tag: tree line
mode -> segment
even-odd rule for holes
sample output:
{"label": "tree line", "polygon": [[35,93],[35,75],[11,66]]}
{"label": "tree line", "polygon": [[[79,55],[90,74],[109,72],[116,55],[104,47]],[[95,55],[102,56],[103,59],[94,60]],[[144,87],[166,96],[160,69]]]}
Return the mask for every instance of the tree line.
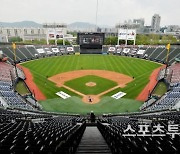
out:
{"label": "tree line", "polygon": [[[169,43],[174,44],[178,44],[180,43],[178,39],[172,35],[167,35],[151,34],[137,34],[136,39],[136,45],[163,45]],[[118,37],[109,37],[105,39],[105,43],[103,44],[108,45],[117,45],[118,39]],[[127,45],[133,45],[134,42],[130,40],[130,41],[126,42],[129,44]],[[119,44],[125,44],[125,40],[121,40],[120,39]]]}

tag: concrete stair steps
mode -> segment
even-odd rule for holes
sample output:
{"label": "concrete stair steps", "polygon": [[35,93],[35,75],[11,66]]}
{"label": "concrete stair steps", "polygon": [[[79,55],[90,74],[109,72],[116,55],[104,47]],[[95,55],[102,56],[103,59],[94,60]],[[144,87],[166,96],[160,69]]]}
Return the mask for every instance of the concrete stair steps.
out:
{"label": "concrete stair steps", "polygon": [[82,138],[76,152],[76,154],[111,154],[111,152],[106,142],[103,137],[99,131],[96,126],[87,126]]}

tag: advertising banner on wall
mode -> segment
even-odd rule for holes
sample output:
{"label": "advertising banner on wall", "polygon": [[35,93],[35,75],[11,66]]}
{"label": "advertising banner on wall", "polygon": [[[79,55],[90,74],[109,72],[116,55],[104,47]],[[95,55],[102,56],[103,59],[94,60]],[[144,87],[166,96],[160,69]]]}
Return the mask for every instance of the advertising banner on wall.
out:
{"label": "advertising banner on wall", "polygon": [[59,29],[48,29],[48,38],[51,39],[59,39],[63,38],[63,30]]}
{"label": "advertising banner on wall", "polygon": [[136,30],[134,29],[119,29],[118,34],[118,39],[121,40],[135,40],[136,38]]}

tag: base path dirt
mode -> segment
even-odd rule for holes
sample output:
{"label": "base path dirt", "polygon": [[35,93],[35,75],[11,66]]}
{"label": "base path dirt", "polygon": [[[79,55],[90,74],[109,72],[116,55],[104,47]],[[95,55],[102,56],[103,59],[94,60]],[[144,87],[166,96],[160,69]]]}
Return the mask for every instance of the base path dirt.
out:
{"label": "base path dirt", "polygon": [[142,101],[146,101],[147,100],[150,93],[151,93],[158,82],[157,79],[159,73],[161,69],[163,69],[167,66],[163,65],[162,67],[155,69],[152,73],[150,77],[150,81],[149,82],[146,86],[138,96],[136,99],[137,100]]}
{"label": "base path dirt", "polygon": [[132,77],[122,74],[115,72],[103,70],[76,70],[78,71],[74,71],[62,73],[56,75],[49,78],[48,79],[53,82],[57,84],[57,86],[61,87],[66,81],[72,80],[76,78],[79,78],[84,76],[91,75],[97,76],[111,80],[115,82],[121,87],[127,86],[125,85],[133,80]]}
{"label": "base path dirt", "polygon": [[[115,72],[103,70],[76,70],[78,71],[74,71],[62,73],[56,75],[49,78],[48,79],[53,82],[59,87],[63,87],[83,97],[82,100],[82,101],[86,103],[93,104],[97,103],[100,101],[100,97],[109,92],[118,88],[122,88],[126,86],[126,84],[132,81],[133,79],[132,77],[122,74]],[[97,95],[86,95],[79,92],[69,87],[64,85],[65,82],[68,81],[85,76],[87,76],[88,75],[92,75],[101,77],[115,82],[118,84],[117,86],[103,92]]]}
{"label": "base path dirt", "polygon": [[37,101],[38,99],[38,101],[41,100],[46,100],[46,97],[44,95],[34,82],[33,79],[33,77],[30,71],[28,71],[30,70],[20,65],[17,65],[17,67],[21,68],[23,71],[26,77],[25,81],[30,90],[33,95],[34,93],[34,95]]}

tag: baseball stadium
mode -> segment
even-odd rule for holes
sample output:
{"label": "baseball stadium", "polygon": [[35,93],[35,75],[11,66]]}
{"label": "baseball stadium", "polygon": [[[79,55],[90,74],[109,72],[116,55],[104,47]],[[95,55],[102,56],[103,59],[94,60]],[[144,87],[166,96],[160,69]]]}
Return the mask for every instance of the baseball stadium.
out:
{"label": "baseball stadium", "polygon": [[[99,151],[102,153],[124,153],[123,150],[127,150],[128,152],[141,151],[145,152],[163,150],[174,152],[179,151],[178,146],[169,143],[173,143],[178,140],[169,136],[164,139],[156,139],[151,133],[153,142],[143,143],[146,138],[138,137],[133,139],[131,134],[126,134],[128,137],[122,135],[123,131],[126,127],[130,126],[137,131],[137,125],[141,124],[158,123],[165,127],[168,120],[179,121],[179,98],[180,67],[179,60],[180,48],[167,46],[121,46],[108,46],[100,45],[101,49],[95,45],[95,50],[92,44],[85,48],[81,45],[77,46],[63,46],[63,53],[62,46],[47,46],[25,45],[14,45],[5,45],[1,47],[1,79],[0,83],[1,105],[1,136],[6,137],[1,140],[1,151],[33,153],[95,153]],[[99,139],[96,144],[92,143],[93,137],[92,133],[95,133]],[[82,36],[91,35],[94,37],[100,34],[88,34]],[[34,134],[34,137],[24,137],[29,134]],[[162,143],[152,147],[155,142],[160,142]],[[34,140],[35,144],[30,144],[30,140]],[[122,147],[126,143],[130,147]],[[41,139],[40,138],[44,133],[45,137]],[[10,131],[10,136],[5,133]],[[51,52],[53,54],[48,54],[47,50]],[[58,137],[53,135],[60,133]],[[13,135],[16,139],[10,138]],[[92,134],[92,138],[87,136]],[[122,138],[117,138],[118,134]],[[120,147],[117,145],[123,143]],[[137,144],[143,144],[139,147]],[[36,142],[35,136],[38,138]],[[129,144],[125,141],[129,140]],[[16,58],[16,63],[13,62]],[[21,130],[22,126],[25,129]],[[92,115],[95,116],[93,120]]]}
{"label": "baseball stadium", "polygon": [[[96,13],[96,24],[90,31],[80,29],[71,31],[72,29],[65,24],[53,23],[38,24],[39,27],[32,27],[29,22],[25,21],[27,27],[9,27],[10,22],[7,27],[3,27],[0,21],[0,153],[5,154],[117,154],[161,154],[165,153],[174,154],[180,154],[180,42],[180,27],[173,25],[169,27],[164,27],[160,29],[160,23],[161,17],[156,13],[152,18],[152,26],[144,26],[144,19],[137,19],[116,25],[116,28],[104,29],[98,27],[98,0],[97,0]],[[68,5],[68,11],[64,12],[62,7],[58,6],[58,19],[63,11],[63,16],[72,12],[70,5]],[[42,6],[38,7],[39,15],[43,14],[42,3],[38,2]],[[50,18],[54,19],[49,10],[49,5],[48,9],[44,9]],[[22,11],[25,6],[25,3],[22,8],[13,12]],[[49,3],[43,2],[43,8]],[[75,12],[82,7],[74,8]],[[57,14],[53,11],[54,17]],[[80,6],[80,1],[76,3]],[[65,7],[64,1],[62,6]],[[7,11],[11,12],[11,8]]]}

